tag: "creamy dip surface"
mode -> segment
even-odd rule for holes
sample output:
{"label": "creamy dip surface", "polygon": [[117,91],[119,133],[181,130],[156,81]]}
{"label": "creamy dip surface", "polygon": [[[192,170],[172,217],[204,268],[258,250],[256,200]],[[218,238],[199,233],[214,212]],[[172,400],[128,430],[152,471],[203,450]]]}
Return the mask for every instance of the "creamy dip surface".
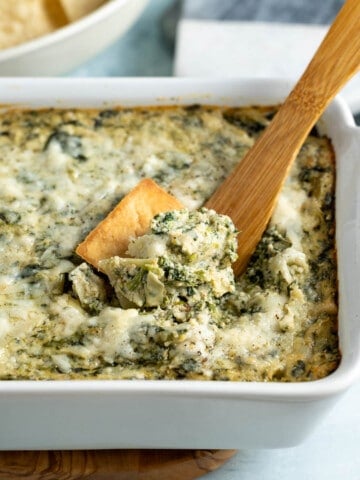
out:
{"label": "creamy dip surface", "polygon": [[[127,379],[193,379],[263,381],[306,381],[324,377],[336,368],[340,359],[337,331],[337,289],[334,204],[335,165],[331,143],[314,130],[301,150],[283,189],[271,221],[244,274],[235,281],[231,267],[236,249],[236,240],[242,241],[229,218],[201,208],[206,200],[251,146],[276,112],[274,107],[235,108],[195,106],[102,110],[10,110],[3,113],[0,122],[0,379],[55,379],[78,378]],[[149,176],[181,201],[186,209],[158,215],[145,236],[130,240],[128,259],[114,257],[101,262],[99,273],[74,254],[78,244],[141,179]]]}

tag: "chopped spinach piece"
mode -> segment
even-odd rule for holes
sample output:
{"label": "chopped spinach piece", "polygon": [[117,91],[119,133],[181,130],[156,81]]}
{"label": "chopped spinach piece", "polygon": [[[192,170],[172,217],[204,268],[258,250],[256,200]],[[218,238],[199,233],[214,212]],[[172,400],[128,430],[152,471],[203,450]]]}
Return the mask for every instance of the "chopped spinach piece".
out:
{"label": "chopped spinach piece", "polygon": [[306,366],[303,360],[298,360],[291,370],[291,373],[293,377],[297,378],[304,375]]}
{"label": "chopped spinach piece", "polygon": [[21,215],[17,212],[9,210],[3,210],[1,211],[0,212],[0,220],[9,225],[13,225],[17,224],[20,220],[21,219]]}
{"label": "chopped spinach piece", "polygon": [[42,268],[41,265],[37,264],[28,264],[30,265],[26,265],[20,272],[20,278],[27,278],[32,276],[39,272]]}
{"label": "chopped spinach piece", "polygon": [[228,110],[223,113],[223,118],[229,123],[234,126],[243,130],[250,136],[255,136],[262,132],[266,125],[266,124],[260,122],[249,116],[247,116],[240,112],[235,110]]}
{"label": "chopped spinach piece", "polygon": [[54,141],[59,144],[63,152],[67,154],[75,159],[79,161],[86,161],[87,159],[83,152],[83,148],[81,139],[77,136],[73,135],[61,130],[57,130],[50,135],[46,141],[44,147],[45,152]]}

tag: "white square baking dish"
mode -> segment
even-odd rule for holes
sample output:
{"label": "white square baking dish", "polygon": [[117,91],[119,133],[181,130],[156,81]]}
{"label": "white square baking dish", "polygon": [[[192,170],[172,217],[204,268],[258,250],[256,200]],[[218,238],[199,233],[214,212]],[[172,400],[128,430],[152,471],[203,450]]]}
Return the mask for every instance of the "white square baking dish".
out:
{"label": "white square baking dish", "polygon": [[[360,300],[359,296],[360,274],[360,131],[356,128],[350,111],[341,99],[336,99],[325,113],[319,123],[321,130],[331,138],[336,152],[337,170],[336,208],[339,291],[339,331],[342,359],[339,368],[329,376],[317,381],[301,383],[247,383],[243,382],[111,380],[77,381],[0,381],[0,450],[25,449],[142,448],[273,448],[293,446],[303,441],[339,398],[360,377]],[[290,83],[276,80],[229,80],[225,81],[197,79],[129,79],[0,79],[0,104],[33,107],[106,107],[118,105],[154,105],[203,103],[228,105],[277,104],[289,93]]]}

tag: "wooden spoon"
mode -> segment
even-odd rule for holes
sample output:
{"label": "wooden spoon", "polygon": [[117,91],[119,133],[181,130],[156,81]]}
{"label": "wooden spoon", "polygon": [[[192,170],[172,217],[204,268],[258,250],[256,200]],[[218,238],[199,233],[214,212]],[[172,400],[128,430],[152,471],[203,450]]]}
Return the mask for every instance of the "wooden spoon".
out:
{"label": "wooden spoon", "polygon": [[[272,122],[248,153],[206,203],[206,207],[231,217],[240,233],[238,252],[238,259],[233,266],[236,275],[243,272],[270,219],[279,193],[293,161],[311,129],[333,97],[360,66],[360,0],[347,0],[305,72],[280,109]],[[122,199],[120,203],[88,236],[78,247],[76,251],[80,256],[97,268],[99,260],[115,255],[123,256],[127,248],[129,237],[145,233],[155,213],[181,207],[178,201],[162,190],[149,179],[144,179],[132,192]]]}
{"label": "wooden spoon", "polygon": [[238,253],[239,257],[234,266],[235,275],[241,273],[245,268],[270,219],[279,193],[293,161],[311,129],[329,103],[341,88],[360,67],[360,0],[347,0],[340,11],[322,43],[301,78],[279,110],[272,122],[248,153],[208,201],[205,206],[230,216],[240,232]]}

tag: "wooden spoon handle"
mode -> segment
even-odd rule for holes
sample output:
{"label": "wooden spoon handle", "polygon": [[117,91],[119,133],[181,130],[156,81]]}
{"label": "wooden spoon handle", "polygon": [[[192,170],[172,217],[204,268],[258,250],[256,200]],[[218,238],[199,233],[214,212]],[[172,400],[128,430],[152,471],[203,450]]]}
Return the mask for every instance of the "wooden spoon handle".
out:
{"label": "wooden spoon handle", "polygon": [[340,89],[359,68],[360,64],[360,0],[347,0],[303,75],[282,106],[272,122],[246,156],[216,191],[206,204],[206,206],[231,217],[240,232],[238,253],[239,257],[234,267],[235,273],[239,274],[244,270],[269,221],[279,193],[293,161],[311,129],[329,103]]}

